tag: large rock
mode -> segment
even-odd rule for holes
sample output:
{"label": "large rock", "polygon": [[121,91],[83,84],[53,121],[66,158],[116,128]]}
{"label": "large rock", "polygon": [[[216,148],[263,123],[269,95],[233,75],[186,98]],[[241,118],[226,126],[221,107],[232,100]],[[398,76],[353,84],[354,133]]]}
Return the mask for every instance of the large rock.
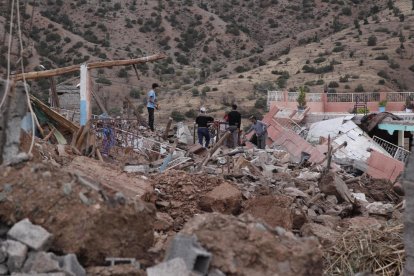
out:
{"label": "large rock", "polygon": [[320,189],[324,194],[329,195],[334,195],[338,198],[339,202],[343,202],[344,201],[352,203],[354,202],[354,200],[346,184],[336,173],[332,172],[328,172],[328,173],[322,175],[320,180],[318,183]]}
{"label": "large rock", "polygon": [[15,272],[21,269],[26,259],[28,250],[27,246],[19,242],[11,240],[8,240],[4,242],[6,249],[6,250],[8,257],[7,262],[7,266],[10,272]]}
{"label": "large rock", "polygon": [[85,270],[80,264],[77,259],[76,255],[72,254],[68,254],[64,256],[51,256],[54,260],[58,261],[61,270],[65,272],[67,276],[83,276],[87,275]]}
{"label": "large rock", "polygon": [[213,255],[209,270],[220,270],[226,275],[247,275],[251,276],[260,275],[279,275],[290,276],[313,275],[322,275],[322,252],[316,238],[297,238],[290,232],[275,234],[275,232],[267,230],[267,226],[261,223],[249,215],[244,214],[238,217],[231,216],[217,213],[209,213],[196,216],[185,225],[181,233],[190,235],[195,234],[203,247]]}
{"label": "large rock", "polygon": [[209,212],[218,212],[226,214],[238,214],[241,208],[242,194],[239,189],[227,182],[225,182],[218,186],[201,198],[199,205],[202,210]]}
{"label": "large rock", "polygon": [[327,246],[328,246],[334,243],[339,236],[339,233],[335,231],[328,227],[319,224],[313,223],[307,223],[302,226],[301,231],[302,236],[308,237],[312,236],[316,236],[318,238],[322,245]]}
{"label": "large rock", "polygon": [[381,202],[374,202],[367,205],[366,208],[369,214],[374,215],[378,215],[382,216],[391,217],[392,213],[394,210],[394,208],[392,204],[385,204]]}
{"label": "large rock", "polygon": [[61,270],[58,261],[57,261],[52,258],[53,254],[54,253],[38,252],[31,252],[33,253],[29,253],[29,256],[23,267],[22,272],[29,273],[42,273],[57,272],[61,272]]}
{"label": "large rock", "polygon": [[20,221],[13,226],[7,234],[9,238],[19,241],[25,244],[30,248],[37,251],[43,250],[47,250],[53,236],[46,230],[42,227],[37,225],[33,225],[28,218]]}
{"label": "large rock", "polygon": [[269,225],[273,227],[280,226],[286,229],[292,229],[293,223],[293,212],[290,206],[291,206],[294,200],[290,197],[282,195],[267,195],[265,196],[258,196],[247,201],[244,211],[250,214],[256,218],[261,219]]}

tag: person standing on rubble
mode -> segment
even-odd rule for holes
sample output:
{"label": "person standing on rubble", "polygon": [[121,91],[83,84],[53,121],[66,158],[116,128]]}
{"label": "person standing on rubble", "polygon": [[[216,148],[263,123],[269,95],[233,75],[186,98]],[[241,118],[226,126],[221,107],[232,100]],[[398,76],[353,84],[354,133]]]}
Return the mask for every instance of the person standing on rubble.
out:
{"label": "person standing on rubble", "polygon": [[200,110],[200,114],[197,116],[196,121],[197,127],[198,125],[197,131],[199,143],[201,145],[203,145],[203,137],[205,140],[205,148],[208,148],[210,141],[210,137],[209,128],[208,130],[209,124],[210,124],[214,122],[214,118],[206,115],[206,108],[201,106]]}
{"label": "person standing on rubble", "polygon": [[159,109],[158,108],[156,93],[154,92],[158,92],[159,86],[157,83],[153,83],[152,85],[152,89],[148,92],[147,102],[148,118],[148,124],[150,129],[154,132],[154,115],[155,109]]}
{"label": "person standing on rubble", "polygon": [[252,125],[248,131],[246,132],[248,133],[254,130],[257,137],[257,147],[260,149],[265,149],[267,137],[267,125],[261,121],[256,118],[255,116],[251,116],[249,119],[251,120],[252,124]]}
{"label": "person standing on rubble", "polygon": [[234,104],[232,105],[232,109],[233,110],[228,113],[228,121],[229,125],[228,130],[231,132],[232,136],[232,143],[228,145],[230,148],[234,148],[238,146],[240,128],[241,126],[241,115],[237,110],[237,106],[238,105]]}

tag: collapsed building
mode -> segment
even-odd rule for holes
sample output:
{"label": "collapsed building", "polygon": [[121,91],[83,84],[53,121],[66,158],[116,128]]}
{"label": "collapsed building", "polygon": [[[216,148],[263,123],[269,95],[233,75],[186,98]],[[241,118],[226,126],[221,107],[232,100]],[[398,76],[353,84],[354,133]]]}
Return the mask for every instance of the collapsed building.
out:
{"label": "collapsed building", "polygon": [[[222,144],[229,135],[217,129],[215,142],[209,150],[196,144],[191,130],[182,123],[174,127],[171,120],[154,134],[149,132],[143,121],[103,116],[91,118],[84,124],[49,107],[34,97],[25,98],[25,88],[17,86],[9,94],[0,123],[0,154],[2,163],[0,173],[0,273],[62,273],[66,275],[322,275],[348,275],[367,272],[389,275],[402,274],[404,259],[402,213],[405,208],[401,177],[407,157],[385,148],[378,142],[380,122],[391,124],[402,121],[390,115],[384,119],[366,118],[360,122],[350,115],[305,125],[306,111],[300,114],[292,110],[272,107],[262,120],[269,126],[266,150],[257,150],[252,143],[230,150]],[[27,123],[27,99],[36,116]],[[31,233],[29,241],[16,233],[20,231]]]}

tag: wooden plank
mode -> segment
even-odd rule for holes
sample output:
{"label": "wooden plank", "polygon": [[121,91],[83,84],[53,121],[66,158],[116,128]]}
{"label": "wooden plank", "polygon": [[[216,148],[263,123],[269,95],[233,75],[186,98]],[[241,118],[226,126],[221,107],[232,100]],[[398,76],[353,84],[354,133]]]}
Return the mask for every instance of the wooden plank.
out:
{"label": "wooden plank", "polygon": [[75,124],[68,120],[60,114],[54,111],[38,99],[32,95],[30,95],[30,99],[32,103],[38,107],[41,110],[49,117],[51,118],[59,124],[59,126],[70,131],[71,133],[75,133],[79,128],[79,127],[75,125]]}
{"label": "wooden plank", "polygon": [[[102,68],[106,67],[119,66],[124,66],[143,63],[156,61],[168,57],[163,53],[159,53],[150,56],[133,59],[123,60],[103,61],[87,63],[87,67],[90,69]],[[74,65],[70,66],[48,70],[43,71],[29,72],[22,74],[18,74],[11,76],[15,81],[22,80],[24,75],[26,80],[33,79],[56,76],[64,74],[73,72],[80,71],[80,65]]]}

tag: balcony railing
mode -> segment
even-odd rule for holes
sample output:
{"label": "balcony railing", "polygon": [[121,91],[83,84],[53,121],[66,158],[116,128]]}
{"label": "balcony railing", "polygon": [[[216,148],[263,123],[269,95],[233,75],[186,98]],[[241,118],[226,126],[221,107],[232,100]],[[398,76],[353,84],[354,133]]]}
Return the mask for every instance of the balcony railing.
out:
{"label": "balcony railing", "polygon": [[394,158],[405,163],[410,153],[409,151],[403,148],[393,144],[383,139],[376,136],[373,136],[373,140],[383,148]]}
{"label": "balcony railing", "polygon": [[387,97],[386,98],[388,102],[405,102],[408,96],[409,97],[413,100],[414,100],[414,92],[394,92],[392,93],[387,93]]}

